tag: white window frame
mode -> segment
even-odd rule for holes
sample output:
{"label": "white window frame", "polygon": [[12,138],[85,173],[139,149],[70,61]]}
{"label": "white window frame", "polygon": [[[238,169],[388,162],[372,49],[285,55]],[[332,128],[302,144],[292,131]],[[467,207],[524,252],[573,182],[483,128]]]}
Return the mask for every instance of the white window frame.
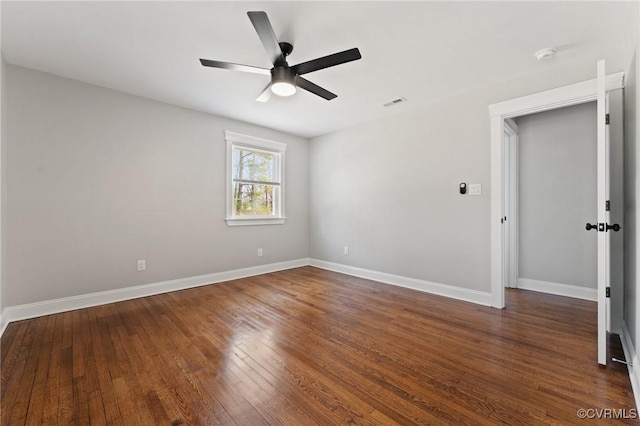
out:
{"label": "white window frame", "polygon": [[[285,160],[286,144],[256,137],[241,134],[229,131],[225,131],[226,149],[226,212],[226,222],[228,226],[267,225],[271,225],[284,224],[286,219],[285,212]],[[279,182],[279,187],[274,198],[274,215],[257,215],[253,216],[243,215],[244,216],[233,215],[233,151],[234,147],[241,147],[259,151],[265,151],[276,154],[275,180]]]}

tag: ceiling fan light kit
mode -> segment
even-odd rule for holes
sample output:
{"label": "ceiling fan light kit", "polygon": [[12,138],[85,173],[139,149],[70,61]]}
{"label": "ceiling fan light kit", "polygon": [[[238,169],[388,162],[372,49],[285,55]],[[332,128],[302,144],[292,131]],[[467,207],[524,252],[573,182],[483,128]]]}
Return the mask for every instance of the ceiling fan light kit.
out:
{"label": "ceiling fan light kit", "polygon": [[296,75],[290,68],[283,66],[276,66],[271,71],[272,78],[271,91],[276,95],[285,97],[290,96],[296,93],[296,88],[295,81]]}
{"label": "ceiling fan light kit", "polygon": [[288,65],[286,58],[293,50],[293,44],[278,41],[266,13],[261,11],[251,12],[247,13],[274,67],[270,70],[263,68],[205,59],[200,59],[202,66],[226,69],[259,74],[271,73],[271,82],[259,96],[256,100],[260,102],[267,102],[271,92],[279,96],[290,96],[296,93],[297,86],[327,100],[334,99],[337,95],[305,79],[300,75],[360,59],[362,59],[359,50],[355,48],[319,58],[292,66]]}
{"label": "ceiling fan light kit", "polygon": [[279,96],[286,97],[291,96],[296,93],[297,90],[295,85],[287,81],[274,81],[271,86],[271,91],[275,94]]}

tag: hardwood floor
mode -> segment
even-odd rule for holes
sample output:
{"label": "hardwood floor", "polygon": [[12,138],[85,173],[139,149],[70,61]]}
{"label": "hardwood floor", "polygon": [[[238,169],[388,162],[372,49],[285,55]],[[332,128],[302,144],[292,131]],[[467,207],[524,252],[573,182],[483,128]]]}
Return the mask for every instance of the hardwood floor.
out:
{"label": "hardwood floor", "polygon": [[[626,368],[618,363],[602,368],[596,364],[596,303],[518,290],[507,292],[508,309],[501,311],[309,267],[11,323],[1,338],[1,420],[2,425],[75,424],[143,425],[216,424],[456,424],[632,424],[635,408]],[[578,409],[626,409],[612,413],[628,418],[615,420],[579,419]]]}

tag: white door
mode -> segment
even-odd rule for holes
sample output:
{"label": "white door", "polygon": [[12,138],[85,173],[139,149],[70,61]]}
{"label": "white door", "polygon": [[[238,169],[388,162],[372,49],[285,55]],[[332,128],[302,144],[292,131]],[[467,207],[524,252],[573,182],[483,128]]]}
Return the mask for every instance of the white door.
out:
{"label": "white door", "polygon": [[609,148],[608,127],[606,123],[607,107],[607,102],[605,86],[605,60],[600,60],[597,65],[597,227],[597,258],[598,330],[598,363],[606,366],[607,358],[607,328],[609,324],[609,305],[607,297],[607,291],[610,284],[610,272],[609,268],[610,258],[610,231],[613,227],[609,222],[608,202],[609,198]]}

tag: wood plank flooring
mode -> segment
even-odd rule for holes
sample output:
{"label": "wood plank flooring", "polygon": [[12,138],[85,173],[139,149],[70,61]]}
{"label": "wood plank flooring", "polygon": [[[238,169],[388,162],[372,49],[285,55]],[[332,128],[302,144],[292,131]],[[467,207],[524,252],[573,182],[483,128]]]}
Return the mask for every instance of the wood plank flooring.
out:
{"label": "wood plank flooring", "polygon": [[[508,309],[501,311],[309,267],[11,323],[1,338],[1,424],[6,425],[102,424],[115,425],[202,425],[423,424],[483,425],[504,424],[632,424],[635,407],[626,368],[618,363],[602,368],[596,364],[596,303],[518,290],[507,292]],[[579,419],[578,409],[612,409],[627,419]]]}

